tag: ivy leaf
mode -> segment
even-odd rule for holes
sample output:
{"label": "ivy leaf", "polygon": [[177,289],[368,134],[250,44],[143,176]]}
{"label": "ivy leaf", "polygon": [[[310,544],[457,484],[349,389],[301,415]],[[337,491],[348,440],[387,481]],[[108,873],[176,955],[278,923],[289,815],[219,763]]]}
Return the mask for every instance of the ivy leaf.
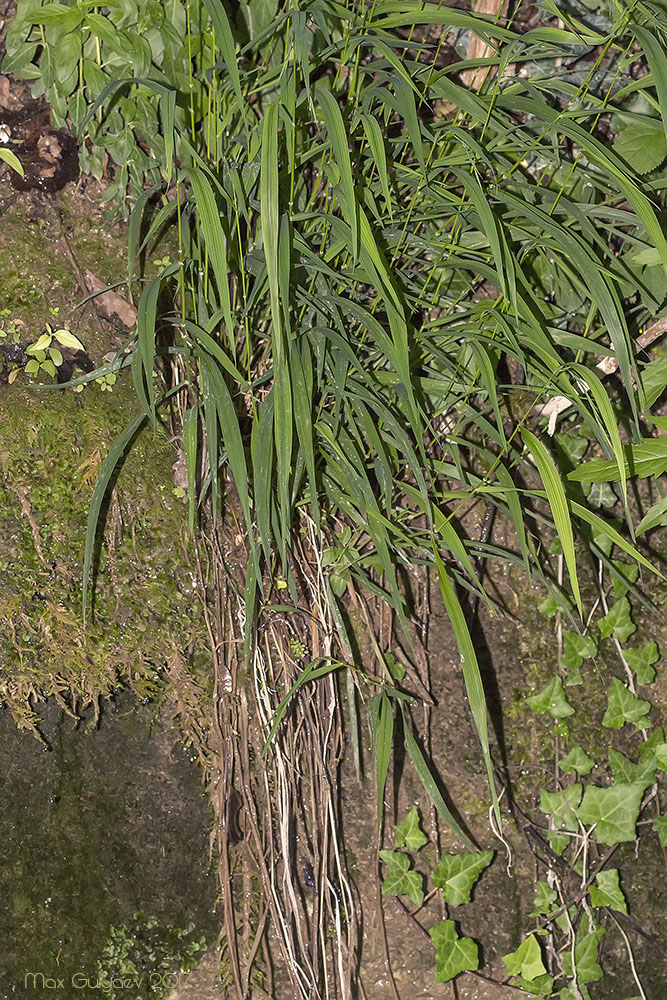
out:
{"label": "ivy leaf", "polygon": [[636,120],[621,131],[613,143],[614,151],[634,167],[638,174],[643,174],[653,170],[660,166],[667,154],[667,141],[661,120],[644,117],[641,121]]}
{"label": "ivy leaf", "polygon": [[[583,920],[577,931],[575,938],[574,961],[576,969],[577,982],[580,986],[584,984],[597,981],[603,977],[603,971],[597,960],[600,942],[607,930],[603,927],[598,927],[592,922],[586,927]],[[573,975],[572,962],[572,954],[568,951],[564,951],[561,957],[566,975]]]}
{"label": "ivy leaf", "polygon": [[575,772],[580,775],[588,775],[596,762],[578,745],[575,745],[566,756],[560,761],[560,769],[566,773]]}
{"label": "ivy leaf", "polygon": [[620,729],[624,724],[629,722],[639,729],[645,729],[650,723],[646,717],[651,709],[651,702],[640,699],[635,695],[617,677],[612,677],[608,694],[608,708],[602,720],[602,725],[608,728]]}
{"label": "ivy leaf", "polygon": [[602,637],[605,638],[615,635],[621,643],[625,641],[636,631],[636,626],[632,621],[630,615],[630,605],[627,597],[623,597],[616,601],[609,611],[607,615],[600,620],[598,624]]}
{"label": "ivy leaf", "polygon": [[556,674],[541,692],[533,696],[526,698],[526,704],[537,713],[549,713],[554,719],[563,718],[573,714],[574,710],[564,695],[562,679]]}
{"label": "ivy leaf", "polygon": [[572,466],[578,465],[586,452],[590,443],[588,438],[583,435],[574,434],[556,433],[555,439],[558,446],[562,451]]}
{"label": "ivy leaf", "polygon": [[595,508],[606,507],[613,507],[617,503],[618,499],[611,486],[606,482],[596,482],[591,484],[587,494],[587,499],[590,506]]}
{"label": "ivy leaf", "polygon": [[633,670],[640,685],[650,684],[655,678],[656,672],[652,665],[659,659],[658,647],[655,641],[651,641],[641,647],[623,649],[624,656],[629,667]]}
{"label": "ivy leaf", "polygon": [[417,872],[409,870],[411,859],[406,855],[396,851],[383,850],[379,852],[383,862],[390,868],[383,881],[382,888],[382,895],[407,895],[416,906],[421,906],[424,898],[423,885],[423,877]]}
{"label": "ivy leaf", "polygon": [[642,783],[645,789],[654,784],[655,779],[656,761],[654,757],[650,757],[635,764],[627,757],[614,749],[609,750],[609,761],[613,774],[615,783],[622,784]]}
{"label": "ivy leaf", "polygon": [[483,871],[492,862],[494,851],[488,850],[479,852],[469,852],[452,855],[442,855],[437,868],[433,876],[433,883],[442,890],[443,896],[446,902],[452,905],[460,905],[470,901],[471,889]]}
{"label": "ivy leaf", "polygon": [[657,833],[661,847],[667,847],[667,816],[661,816],[653,821],[652,827],[653,831]]}
{"label": "ivy leaf", "polygon": [[563,651],[561,659],[561,664],[568,670],[578,669],[582,664],[584,660],[593,657],[597,652],[597,641],[591,636],[583,636],[571,630],[563,630]]}
{"label": "ivy leaf", "polygon": [[557,892],[549,886],[547,882],[543,880],[539,880],[536,884],[536,888],[534,904],[534,911],[530,913],[531,918],[544,914],[548,914],[557,899]]}
{"label": "ivy leaf", "polygon": [[631,584],[634,584],[638,578],[639,572],[639,566],[635,563],[630,564],[620,560],[612,560],[612,564],[620,576],[614,578],[613,587],[613,594],[614,598],[620,598],[625,594]]}
{"label": "ivy leaf", "polygon": [[558,833],[550,831],[546,833],[546,837],[552,850],[559,856],[563,855],[564,850],[569,846],[570,838],[567,834]]}
{"label": "ivy leaf", "polygon": [[628,915],[627,904],[619,882],[619,873],[617,869],[600,871],[596,877],[595,886],[590,886],[589,890],[590,902],[593,907],[600,907],[607,906],[621,913]]}
{"label": "ivy leaf", "polygon": [[538,604],[538,610],[548,618],[552,618],[562,609],[556,597],[550,593]]}
{"label": "ivy leaf", "polygon": [[581,784],[574,784],[558,792],[552,793],[542,789],[539,807],[542,812],[552,817],[554,823],[558,829],[576,831],[578,827],[576,811],[581,802],[583,789]]}
{"label": "ivy leaf", "polygon": [[667,749],[662,728],[658,728],[652,732],[650,736],[641,744],[639,755],[641,760],[655,759],[658,767],[662,770],[667,770]]}
{"label": "ivy leaf", "polygon": [[595,838],[600,843],[610,846],[635,840],[636,836],[635,824],[638,816],[645,788],[643,782],[630,784],[616,784],[609,787],[587,786],[581,803],[576,812],[578,819],[587,826],[595,825]]}
{"label": "ivy leaf", "polygon": [[547,971],[542,961],[541,950],[537,939],[534,934],[530,934],[521,944],[516,951],[503,957],[509,976],[515,976],[519,975],[529,983],[538,977],[544,975]]}
{"label": "ivy leaf", "polygon": [[458,937],[455,921],[445,920],[430,929],[429,934],[434,943],[436,950],[436,964],[435,983],[446,982],[456,977],[460,972],[477,970],[479,964],[477,943],[471,939]]}
{"label": "ivy leaf", "polygon": [[413,807],[408,814],[404,822],[395,827],[395,842],[397,847],[405,846],[408,850],[417,852],[427,842],[428,838],[422,831],[419,824],[419,816],[416,808]]}

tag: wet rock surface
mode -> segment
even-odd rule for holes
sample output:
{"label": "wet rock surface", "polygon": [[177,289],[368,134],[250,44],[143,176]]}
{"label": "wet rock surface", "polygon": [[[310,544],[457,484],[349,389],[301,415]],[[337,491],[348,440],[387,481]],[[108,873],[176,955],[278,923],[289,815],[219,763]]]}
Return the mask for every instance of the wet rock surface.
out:
{"label": "wet rock surface", "polygon": [[209,808],[201,789],[199,772],[187,758],[175,730],[164,729],[151,736],[149,729],[155,709],[137,707],[134,699],[127,695],[105,706],[99,730],[84,722],[78,726],[52,701],[40,709],[48,751],[29,733],[18,731],[8,711],[0,713],[0,763],[5,779],[4,807],[0,814],[0,941],[0,996],[3,1000],[35,994],[24,977],[33,972],[70,983],[76,973],[91,977],[112,925],[129,924],[137,910],[156,917],[162,926],[184,927],[192,921],[198,933],[213,941],[217,927],[214,917],[217,881],[208,864]]}

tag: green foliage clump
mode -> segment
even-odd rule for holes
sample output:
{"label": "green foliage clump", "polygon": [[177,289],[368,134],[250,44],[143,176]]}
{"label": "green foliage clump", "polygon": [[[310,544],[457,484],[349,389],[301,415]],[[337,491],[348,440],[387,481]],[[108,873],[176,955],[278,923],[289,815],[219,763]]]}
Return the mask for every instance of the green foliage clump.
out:
{"label": "green foliage clump", "polygon": [[161,927],[157,918],[139,911],[135,913],[129,927],[125,925],[112,926],[98,961],[95,985],[112,1000],[127,996],[130,987],[134,1000],[159,999],[179,982],[180,974],[191,970],[207,947],[205,937],[197,935],[192,922],[181,929],[172,925]]}

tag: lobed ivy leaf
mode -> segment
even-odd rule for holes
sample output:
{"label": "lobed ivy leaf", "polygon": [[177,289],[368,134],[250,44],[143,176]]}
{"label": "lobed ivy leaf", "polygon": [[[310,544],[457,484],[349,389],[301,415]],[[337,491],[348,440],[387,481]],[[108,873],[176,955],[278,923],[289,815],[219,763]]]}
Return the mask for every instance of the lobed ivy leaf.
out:
{"label": "lobed ivy leaf", "polygon": [[557,899],[557,894],[556,890],[551,888],[547,882],[543,880],[539,880],[536,884],[536,889],[534,903],[534,910],[529,914],[532,918],[544,914],[548,914]]}
{"label": "lobed ivy leaf", "polygon": [[615,749],[609,749],[609,761],[616,784],[623,784],[642,783],[645,789],[651,786],[655,783],[655,773],[657,765],[655,757],[649,757],[635,764],[627,757]]}
{"label": "lobed ivy leaf", "polygon": [[620,679],[612,677],[608,693],[608,706],[602,721],[602,725],[608,728],[621,729],[625,723],[632,723],[636,728],[641,729],[647,728],[650,724],[647,717],[651,709],[651,702],[639,698],[630,691]]}
{"label": "lobed ivy leaf", "polygon": [[602,907],[607,906],[621,913],[628,915],[627,904],[622,890],[620,886],[618,868],[600,871],[596,877],[595,885],[590,886],[589,891],[590,902],[593,907]]}
{"label": "lobed ivy leaf", "polygon": [[662,728],[657,728],[651,734],[640,746],[639,755],[641,761],[649,760],[654,761],[659,769],[663,770],[667,770],[667,746]]}
{"label": "lobed ivy leaf", "polygon": [[556,827],[561,830],[577,831],[578,827],[576,811],[582,800],[583,786],[577,783],[557,792],[549,792],[542,789],[539,807],[542,812],[551,816]]}
{"label": "lobed ivy leaf", "polygon": [[560,770],[566,773],[575,772],[580,775],[588,775],[593,768],[595,762],[579,745],[575,745],[565,757],[560,761]]}
{"label": "lobed ivy leaf", "polygon": [[622,560],[612,560],[613,565],[620,576],[615,577],[613,583],[613,594],[614,598],[620,598],[626,593],[630,585],[637,581],[639,573],[639,566],[635,563],[630,564]]}
{"label": "lobed ivy leaf", "polygon": [[641,647],[624,649],[623,654],[628,665],[634,672],[638,683],[643,685],[652,683],[656,676],[656,672],[652,665],[659,659],[658,645],[652,640]]}
{"label": "lobed ivy leaf", "polygon": [[491,863],[495,851],[486,851],[461,853],[453,855],[442,855],[437,868],[433,876],[433,883],[442,890],[443,896],[446,902],[452,905],[460,905],[470,901],[472,888],[485,868]]}
{"label": "lobed ivy leaf", "polygon": [[521,944],[515,952],[502,957],[510,976],[520,976],[529,983],[547,972],[542,960],[540,945],[535,935],[531,933]]}
{"label": "lobed ivy leaf", "polygon": [[614,635],[618,638],[620,642],[625,642],[636,630],[636,625],[632,622],[630,614],[630,605],[627,597],[623,597],[614,603],[607,614],[599,621],[598,626],[603,638],[607,638]]}
{"label": "lobed ivy leaf", "polygon": [[559,856],[561,856],[570,843],[570,837],[566,834],[547,831],[546,837],[552,850]]}
{"label": "lobed ivy leaf", "polygon": [[606,482],[597,482],[591,484],[587,494],[587,499],[589,506],[594,508],[607,507],[613,507],[619,501],[611,486]]}
{"label": "lobed ivy leaf", "polygon": [[424,898],[423,885],[423,876],[415,871],[409,871],[411,860],[409,856],[399,852],[387,850],[382,850],[379,855],[390,870],[384,878],[382,886],[382,894],[396,896],[407,895],[416,906],[421,906]]}
{"label": "lobed ivy leaf", "polygon": [[600,843],[610,846],[635,840],[636,836],[635,826],[639,813],[645,788],[643,782],[630,784],[615,784],[609,787],[588,785],[580,805],[576,811],[577,818],[587,826],[595,825],[595,838]]}
{"label": "lobed ivy leaf", "polygon": [[395,826],[395,842],[397,847],[405,846],[409,851],[418,851],[426,844],[428,839],[421,829],[417,809],[413,807],[402,824]]}
{"label": "lobed ivy leaf", "polygon": [[[591,920],[586,927],[586,921],[582,920],[575,937],[574,960],[576,971],[577,983],[580,987],[584,984],[600,980],[603,975],[603,970],[597,960],[600,942],[606,931],[604,927],[596,926]],[[561,956],[565,973],[571,976],[575,973],[572,966],[572,953],[567,949]]]}
{"label": "lobed ivy leaf", "polygon": [[597,652],[597,643],[594,637],[590,636],[583,636],[578,633],[571,630],[563,630],[563,652],[561,658],[561,664],[568,670],[575,670],[581,666],[584,660],[593,657]]}
{"label": "lobed ivy leaf", "polygon": [[458,937],[455,921],[445,920],[430,929],[429,934],[434,943],[436,951],[436,964],[435,983],[446,982],[455,978],[460,972],[477,970],[479,964],[477,943],[471,939]]}
{"label": "lobed ivy leaf", "polygon": [[564,695],[562,679],[557,674],[538,694],[526,698],[526,703],[535,713],[549,713],[552,717],[557,719],[566,717],[574,714],[574,710]]}

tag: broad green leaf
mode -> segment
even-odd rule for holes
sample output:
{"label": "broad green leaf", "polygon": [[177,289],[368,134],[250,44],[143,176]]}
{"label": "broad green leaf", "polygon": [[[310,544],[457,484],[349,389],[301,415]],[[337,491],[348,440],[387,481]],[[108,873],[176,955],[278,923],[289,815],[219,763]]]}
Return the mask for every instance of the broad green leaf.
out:
{"label": "broad green leaf", "polygon": [[385,850],[380,850],[380,856],[389,869],[382,882],[382,895],[407,895],[417,907],[422,905],[424,897],[423,886],[423,876],[415,871],[410,871],[411,860],[409,856],[400,852]]}
{"label": "broad green leaf", "polygon": [[652,506],[640,522],[636,530],[637,535],[643,534],[659,526],[663,526],[667,525],[667,496],[665,496]]}
{"label": "broad green leaf", "polygon": [[547,971],[543,963],[539,942],[534,934],[530,934],[524,940],[516,951],[502,957],[507,968],[508,976],[520,976],[529,983],[540,976],[545,975]]}
{"label": "broad green leaf", "polygon": [[[644,439],[641,443],[625,445],[623,449],[626,476],[636,476],[640,478],[657,477],[667,471],[667,436]],[[598,458],[585,463],[579,468],[569,473],[568,478],[573,481],[597,483],[619,481],[618,463]]]}
{"label": "broad green leaf", "polygon": [[575,745],[565,757],[560,762],[560,770],[566,773],[575,772],[580,775],[588,775],[593,768],[595,761],[579,745]]}
{"label": "broad green leaf", "polygon": [[61,345],[74,350],[84,351],[85,349],[81,341],[73,334],[69,330],[63,329],[58,329],[54,331],[53,336]]}
{"label": "broad green leaf", "polygon": [[0,160],[5,162],[16,172],[22,177],[25,176],[23,167],[19,159],[13,151],[0,145]]}
{"label": "broad green leaf", "polygon": [[595,884],[588,889],[592,907],[608,906],[617,911],[627,915],[627,904],[619,882],[619,873],[617,869],[608,869],[597,873]]}
{"label": "broad green leaf", "polygon": [[561,830],[576,831],[578,828],[576,811],[582,800],[582,785],[577,783],[553,793],[543,789],[541,793],[539,808],[544,813],[551,816],[556,827]]}
{"label": "broad green leaf", "polygon": [[655,641],[651,640],[642,647],[626,648],[622,652],[629,667],[634,671],[638,684],[643,685],[651,684],[655,678],[656,672],[653,666],[659,659],[659,654],[657,645]]}
{"label": "broad green leaf", "polygon": [[642,370],[641,375],[645,401],[645,408],[650,408],[658,399],[662,394],[667,386],[667,357],[658,357],[645,366]]}
{"label": "broad green leaf", "polygon": [[614,603],[607,614],[597,623],[602,637],[607,638],[613,635],[621,642],[625,642],[636,630],[636,626],[632,621],[630,615],[630,605],[627,597],[623,597]]}
{"label": "broad green leaf", "polygon": [[436,952],[436,962],[435,983],[448,982],[464,971],[475,971],[479,964],[477,944],[472,939],[458,937],[455,921],[445,920],[430,929],[429,934],[435,946]]}
{"label": "broad green leaf", "polygon": [[643,783],[617,784],[607,787],[588,785],[586,789],[581,803],[577,810],[577,818],[587,826],[595,825],[594,837],[599,843],[611,846],[616,844],[635,840],[636,834],[635,826],[645,789]]}
{"label": "broad green leaf", "polygon": [[667,847],[667,816],[660,816],[653,821],[652,828],[659,838],[660,847]]}
{"label": "broad green leaf", "polygon": [[540,440],[526,428],[522,428],[522,437],[534,460],[545,490],[558,536],[562,544],[564,556],[570,578],[574,598],[581,617],[583,613],[577,573],[573,531],[568,505],[560,474],[547,450]]}
{"label": "broad green leaf", "polygon": [[26,354],[35,354],[40,351],[44,351],[51,343],[52,339],[52,335],[48,333],[44,333],[39,337],[37,341],[30,345],[26,349]]}
{"label": "broad green leaf", "polygon": [[405,846],[409,851],[418,851],[427,843],[428,839],[421,829],[420,826],[419,816],[416,807],[413,807],[402,824],[395,826],[395,842],[397,847]]}
{"label": "broad green leaf", "polygon": [[608,692],[608,706],[602,721],[603,727],[621,729],[625,723],[632,723],[637,729],[646,729],[650,724],[647,717],[651,709],[651,702],[640,699],[629,690],[621,680],[612,676]]}
{"label": "broad green leaf", "polygon": [[537,713],[549,713],[554,719],[561,719],[574,714],[574,708],[568,703],[563,690],[563,681],[557,674],[538,694],[525,698],[526,704]]}
{"label": "broad green leaf", "polygon": [[667,140],[661,121],[654,119],[646,118],[642,121],[635,121],[623,128],[615,140],[613,146],[615,152],[628,162],[637,173],[643,174],[658,168],[667,155]]}
{"label": "broad green leaf", "polygon": [[454,905],[460,905],[470,901],[472,888],[481,874],[492,861],[494,854],[492,850],[473,853],[463,853],[452,855],[445,854],[441,856],[438,866],[432,878],[434,885],[441,888],[445,902]]}

